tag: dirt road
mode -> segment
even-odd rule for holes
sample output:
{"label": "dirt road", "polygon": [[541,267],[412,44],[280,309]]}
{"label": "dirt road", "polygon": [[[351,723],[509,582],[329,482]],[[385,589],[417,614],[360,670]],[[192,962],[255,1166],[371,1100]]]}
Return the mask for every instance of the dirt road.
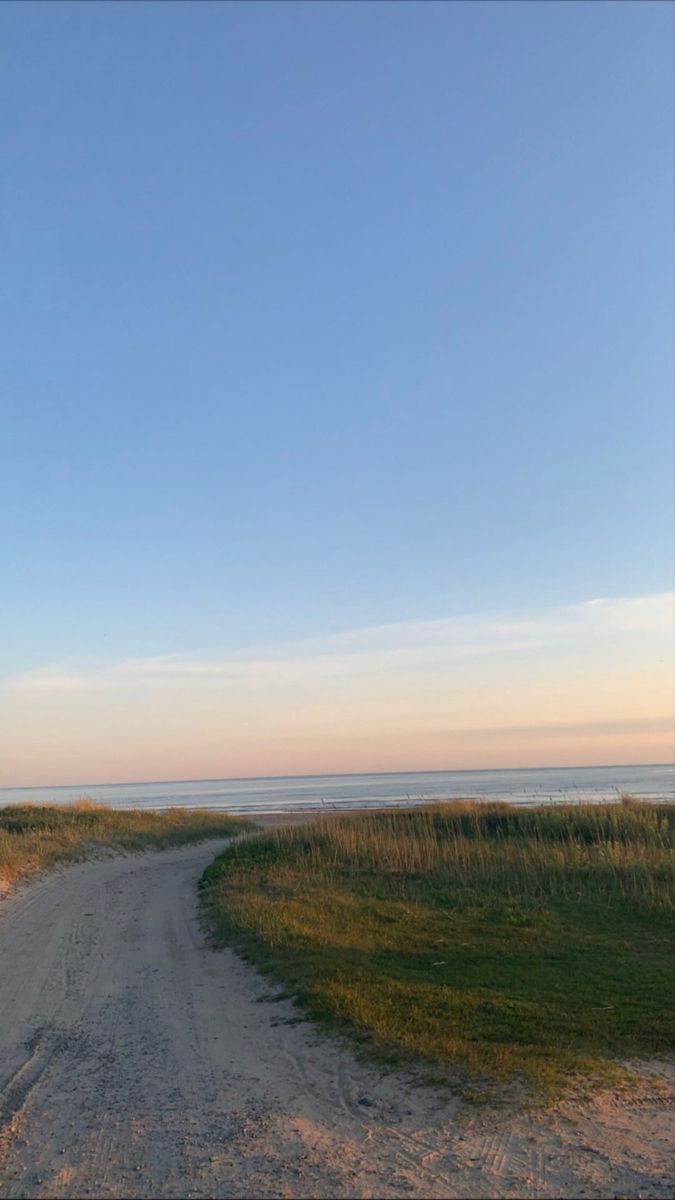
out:
{"label": "dirt road", "polygon": [[582,1110],[569,1104],[544,1117],[494,1117],[463,1110],[447,1095],[410,1086],[406,1078],[356,1063],[349,1050],[315,1033],[285,1000],[275,999],[272,987],[230,953],[208,949],[198,923],[195,883],[219,846],[213,844],[82,864],[42,875],[0,905],[0,1197],[321,1197],[666,1196],[673,1193],[668,1174],[672,1111],[660,1080],[628,1104],[604,1095]]}

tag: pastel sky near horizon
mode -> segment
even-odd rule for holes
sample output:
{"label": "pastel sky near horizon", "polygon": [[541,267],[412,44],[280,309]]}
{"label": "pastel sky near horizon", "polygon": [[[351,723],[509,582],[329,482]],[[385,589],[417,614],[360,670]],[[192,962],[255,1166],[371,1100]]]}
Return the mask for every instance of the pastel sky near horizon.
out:
{"label": "pastel sky near horizon", "polygon": [[93,4],[57,2],[0,6],[2,281],[0,786],[297,773],[672,761],[675,680],[673,542],[673,6],[654,3],[419,3]]}

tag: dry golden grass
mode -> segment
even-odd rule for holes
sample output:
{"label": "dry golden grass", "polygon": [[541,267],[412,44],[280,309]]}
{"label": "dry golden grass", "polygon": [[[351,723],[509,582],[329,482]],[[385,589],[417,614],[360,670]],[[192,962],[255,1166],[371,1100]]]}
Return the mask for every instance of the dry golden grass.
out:
{"label": "dry golden grass", "polygon": [[250,827],[249,823],[227,815],[203,810],[172,809],[162,813],[138,810],[114,810],[85,798],[67,806],[19,805],[0,808],[0,889],[6,890],[21,877],[58,862],[77,859],[104,848],[127,850],[158,849],[206,838],[239,833]]}

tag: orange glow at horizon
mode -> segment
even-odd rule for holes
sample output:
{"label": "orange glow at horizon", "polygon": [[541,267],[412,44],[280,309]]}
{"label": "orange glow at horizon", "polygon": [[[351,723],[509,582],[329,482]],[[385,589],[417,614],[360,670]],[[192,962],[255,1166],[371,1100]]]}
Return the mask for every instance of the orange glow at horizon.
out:
{"label": "orange glow at horizon", "polygon": [[672,762],[675,758],[672,596],[589,603],[524,619],[471,618],[385,627],[251,655],[202,660],[169,656],[80,669],[55,667],[0,681],[0,787],[51,786],[158,780],[368,772],[568,766]]}

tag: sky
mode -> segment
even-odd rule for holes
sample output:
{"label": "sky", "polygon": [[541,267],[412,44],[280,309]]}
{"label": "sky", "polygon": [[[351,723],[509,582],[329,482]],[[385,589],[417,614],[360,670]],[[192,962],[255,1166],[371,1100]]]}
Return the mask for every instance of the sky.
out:
{"label": "sky", "polygon": [[0,344],[0,786],[345,771],[673,761],[673,642],[673,7],[658,3],[60,3],[0,6]]}

